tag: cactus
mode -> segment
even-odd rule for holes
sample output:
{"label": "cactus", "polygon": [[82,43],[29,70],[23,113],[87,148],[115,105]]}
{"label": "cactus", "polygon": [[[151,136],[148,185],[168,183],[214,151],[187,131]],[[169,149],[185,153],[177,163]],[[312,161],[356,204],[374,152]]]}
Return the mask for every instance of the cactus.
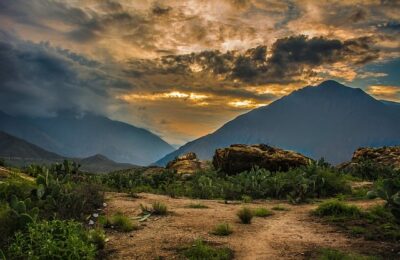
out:
{"label": "cactus", "polygon": [[400,222],[400,178],[398,177],[396,178],[383,180],[382,184],[378,187],[377,191],[376,191],[378,196],[383,199],[387,201],[387,207],[391,210],[392,214],[396,217],[397,221]]}
{"label": "cactus", "polygon": [[18,227],[22,229],[26,227],[27,227],[28,224],[36,222],[39,212],[39,208],[35,207],[31,208],[32,204],[30,199],[26,199],[25,201],[20,201],[14,194],[11,198],[10,206],[11,208],[11,213],[13,216],[17,221]]}

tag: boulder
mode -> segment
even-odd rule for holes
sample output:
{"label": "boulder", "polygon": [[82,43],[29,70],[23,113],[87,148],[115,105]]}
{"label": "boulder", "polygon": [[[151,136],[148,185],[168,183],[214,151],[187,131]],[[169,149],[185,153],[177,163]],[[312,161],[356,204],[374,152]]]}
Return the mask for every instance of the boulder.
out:
{"label": "boulder", "polygon": [[262,144],[256,145],[250,145],[236,144],[226,148],[217,149],[213,158],[213,164],[216,169],[220,169],[227,174],[236,174],[241,172],[250,170],[254,167],[264,168],[270,171],[287,171],[291,168],[308,165],[312,159],[298,153],[277,148]]}
{"label": "boulder", "polygon": [[393,167],[395,169],[400,170],[400,146],[393,146],[389,147],[374,148],[366,147],[357,149],[353,154],[353,156],[350,162],[340,165],[339,168],[345,170],[350,169],[359,164],[368,161],[378,165]]}
{"label": "boulder", "polygon": [[183,155],[177,157],[173,160],[168,163],[166,167],[167,169],[171,169],[176,171],[177,173],[182,174],[191,174],[201,170],[203,170],[207,168],[207,163],[198,159],[196,154],[192,152],[190,152]]}

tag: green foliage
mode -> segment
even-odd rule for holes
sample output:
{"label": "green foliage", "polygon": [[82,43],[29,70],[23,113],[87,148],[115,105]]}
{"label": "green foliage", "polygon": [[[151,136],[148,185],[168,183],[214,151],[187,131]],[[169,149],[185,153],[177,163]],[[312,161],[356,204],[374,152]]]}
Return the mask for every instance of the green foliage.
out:
{"label": "green foliage", "polygon": [[348,173],[352,175],[353,176],[360,178],[364,180],[372,180],[372,181],[376,180],[380,178],[391,178],[399,174],[399,172],[397,172],[391,167],[386,165],[374,163],[373,161],[368,160],[364,160],[351,167]]}
{"label": "green foliage", "polygon": [[233,251],[230,249],[226,247],[213,247],[207,244],[201,240],[196,240],[193,245],[189,247],[183,251],[183,254],[187,259],[192,260],[202,260],[206,259],[213,260],[228,260],[233,259]]}
{"label": "green foliage", "polygon": [[111,216],[111,217],[106,223],[118,230],[124,232],[129,232],[138,229],[138,226],[132,222],[129,218],[121,213],[116,213],[115,215]]}
{"label": "green foliage", "polygon": [[273,215],[274,213],[269,210],[265,208],[259,207],[261,208],[257,208],[253,209],[253,215],[256,217],[265,217]]}
{"label": "green foliage", "polygon": [[166,215],[168,213],[167,208],[167,207],[164,203],[160,202],[157,201],[152,204],[152,213],[156,215]]}
{"label": "green foliage", "polygon": [[242,198],[243,203],[251,203],[253,201],[252,197],[247,195],[243,195]]}
{"label": "green foliage", "polygon": [[106,240],[106,236],[104,230],[99,228],[97,228],[89,231],[88,238],[89,236],[89,241],[97,247],[97,249],[103,249],[105,246]]}
{"label": "green foliage", "polygon": [[1,167],[5,167],[6,165],[6,163],[4,159],[2,158],[0,158],[0,165]]}
{"label": "green foliage", "polygon": [[253,216],[253,211],[250,209],[246,207],[244,207],[237,212],[237,216],[238,216],[241,222],[241,223],[246,224],[251,224],[251,223]]}
{"label": "green foliage", "polygon": [[361,215],[361,210],[357,207],[353,205],[349,205],[343,202],[336,200],[328,200],[319,205],[317,209],[314,211],[314,215],[315,214],[322,217],[329,217],[332,219],[353,218],[359,218]]}
{"label": "green foliage", "polygon": [[270,209],[277,211],[288,211],[289,209],[283,206],[279,205],[273,207]]}
{"label": "green foliage", "polygon": [[387,207],[391,210],[392,214],[396,217],[397,221],[400,222],[400,175],[390,179],[385,179],[379,183],[376,192],[379,197],[383,199],[387,202]]}
{"label": "green foliage", "polygon": [[14,241],[10,246],[7,253],[10,259],[91,259],[95,259],[95,247],[90,241],[87,233],[82,226],[82,225],[73,221],[63,221],[55,220],[53,221],[47,221],[36,223],[31,223],[27,231],[16,233]]}
{"label": "green foliage", "polygon": [[351,253],[346,253],[335,249],[323,248],[318,251],[316,259],[321,260],[373,260],[378,259],[374,257],[364,256],[359,254]]}
{"label": "green foliage", "polygon": [[219,236],[227,236],[233,233],[232,229],[228,223],[221,223],[216,225],[211,233],[212,234]]}
{"label": "green foliage", "polygon": [[204,171],[196,173],[184,179],[178,174],[168,171],[158,174],[143,174],[143,170],[139,169],[128,170],[102,175],[102,183],[113,189],[118,191],[137,192],[143,191],[170,195],[171,196],[184,196],[202,199],[217,199],[222,198],[226,200],[240,200],[244,198],[249,202],[249,198],[258,199],[272,198],[283,199],[289,198],[294,203],[301,203],[306,201],[310,198],[321,198],[335,195],[341,193],[345,194],[350,193],[351,189],[347,183],[346,176],[337,172],[331,168],[315,164],[307,167],[293,169],[287,172],[270,172],[264,169],[253,169],[250,171],[231,176],[226,176],[212,170]]}
{"label": "green foliage", "polygon": [[186,206],[187,208],[202,209],[209,208],[209,207],[201,203],[191,203]]}

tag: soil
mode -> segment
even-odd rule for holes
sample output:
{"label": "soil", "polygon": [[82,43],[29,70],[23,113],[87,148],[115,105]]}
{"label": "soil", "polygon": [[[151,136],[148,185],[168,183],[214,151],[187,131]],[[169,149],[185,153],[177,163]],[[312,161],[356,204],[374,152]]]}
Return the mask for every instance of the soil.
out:
{"label": "soil", "polygon": [[[325,224],[312,217],[310,213],[318,204],[291,205],[282,201],[256,201],[244,204],[239,202],[233,202],[226,204],[222,201],[214,200],[196,200],[185,198],[173,198],[166,196],[141,193],[139,198],[132,198],[125,194],[119,193],[107,193],[107,201],[106,214],[121,212],[134,219],[141,213],[140,204],[151,206],[152,202],[159,201],[165,203],[168,207],[169,214],[165,216],[152,216],[145,221],[139,223],[140,229],[127,233],[118,232],[111,229],[107,231],[108,242],[105,249],[110,259],[181,259],[180,250],[198,238],[217,246],[227,246],[233,250],[235,259],[308,259],[317,248],[332,248],[344,251],[370,254],[393,251],[393,244],[365,240],[361,238],[351,237],[341,232],[334,226]],[[263,207],[270,209],[278,205],[285,207],[288,211],[274,211],[274,215],[264,218],[253,218],[251,225],[241,224],[235,213],[244,206],[252,208]],[[226,238],[210,234],[214,226],[222,222],[229,223],[234,232]],[[355,201],[350,203],[364,208],[383,203],[379,200]],[[209,207],[203,209],[187,208],[190,203],[200,203]]]}

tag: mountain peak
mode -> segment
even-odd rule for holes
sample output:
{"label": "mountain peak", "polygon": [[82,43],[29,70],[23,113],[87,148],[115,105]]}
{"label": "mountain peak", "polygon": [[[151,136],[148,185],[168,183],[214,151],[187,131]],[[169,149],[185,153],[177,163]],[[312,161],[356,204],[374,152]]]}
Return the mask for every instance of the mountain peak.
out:
{"label": "mountain peak", "polygon": [[324,81],[317,86],[317,87],[326,88],[340,87],[344,87],[348,88],[346,86],[334,80],[328,80]]}

